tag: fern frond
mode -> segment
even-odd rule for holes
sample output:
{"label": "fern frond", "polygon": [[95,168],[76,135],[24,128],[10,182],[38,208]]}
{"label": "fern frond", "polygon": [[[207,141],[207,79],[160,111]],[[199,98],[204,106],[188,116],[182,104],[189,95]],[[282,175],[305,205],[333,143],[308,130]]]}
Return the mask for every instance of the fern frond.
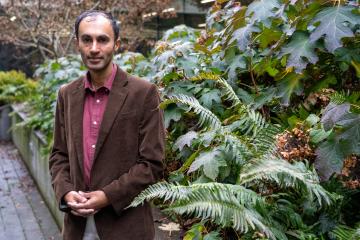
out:
{"label": "fern frond", "polygon": [[166,182],[160,182],[153,185],[152,185],[140,193],[132,202],[127,208],[131,207],[135,207],[141,204],[145,201],[148,201],[157,198],[165,200],[163,201],[168,201],[173,202],[176,200],[181,200],[187,198],[187,197],[190,192],[185,186],[179,185],[170,184]]}
{"label": "fern frond", "polygon": [[222,124],[218,117],[209,110],[201,105],[196,98],[180,94],[179,95],[175,95],[171,96],[166,100],[162,102],[160,106],[162,107],[166,106],[171,103],[180,103],[189,106],[190,110],[192,109],[195,113],[199,115],[199,125],[205,127],[209,127],[213,129],[220,129],[222,128]]}
{"label": "fern frond", "polygon": [[277,148],[276,141],[276,137],[281,131],[280,127],[271,124],[267,124],[264,128],[260,129],[257,135],[254,139],[254,145],[256,148],[258,154],[260,155],[267,154],[274,154]]}
{"label": "fern frond", "polygon": [[163,198],[172,202],[167,210],[182,214],[191,214],[203,219],[210,219],[222,226],[230,226],[239,231],[245,233],[251,229],[257,229],[264,233],[270,238],[275,239],[269,227],[267,222],[256,210],[256,205],[266,205],[265,200],[255,192],[238,185],[225,184],[219,183],[211,183],[193,184],[189,186],[182,186],[162,182],[151,186],[145,190],[137,197],[134,200],[129,207],[133,207],[139,205],[144,201],[156,198]]}
{"label": "fern frond", "polygon": [[265,180],[274,182],[282,188],[293,188],[296,190],[306,194],[312,199],[316,197],[320,206],[321,206],[324,201],[328,206],[331,201],[328,192],[320,186],[316,172],[308,170],[302,162],[299,162],[293,165],[281,159],[278,159],[271,155],[267,155],[267,158],[257,159],[243,167],[240,174],[239,179],[239,184],[245,184],[256,181]]}
{"label": "fern frond", "polygon": [[235,158],[235,162],[240,165],[240,164],[244,164],[253,154],[253,152],[251,149],[251,144],[247,141],[243,139],[240,138],[234,134],[230,132],[226,132],[224,133],[225,143],[225,150],[232,153]]}
{"label": "fern frond", "polygon": [[344,225],[338,225],[331,233],[336,239],[343,240],[356,240],[360,239],[360,226],[357,227],[359,228],[354,229]]}
{"label": "fern frond", "polygon": [[330,95],[330,97],[331,102],[332,102],[338,105],[345,103],[347,100],[346,95],[342,93],[336,92]]}
{"label": "fern frond", "polygon": [[213,80],[217,82],[221,85],[225,92],[226,100],[229,100],[233,102],[233,107],[240,105],[243,105],[241,101],[233,89],[227,81],[222,78],[218,75],[214,73],[210,72],[203,72],[199,74],[198,75],[191,78],[192,81],[207,80]]}
{"label": "fern frond", "polygon": [[269,125],[260,113],[250,109],[247,109],[243,111],[238,112],[241,117],[240,120],[238,120],[234,122],[230,125],[225,128],[227,128],[231,131],[239,130],[245,135],[251,135],[254,139],[260,130],[264,128],[267,128]]}

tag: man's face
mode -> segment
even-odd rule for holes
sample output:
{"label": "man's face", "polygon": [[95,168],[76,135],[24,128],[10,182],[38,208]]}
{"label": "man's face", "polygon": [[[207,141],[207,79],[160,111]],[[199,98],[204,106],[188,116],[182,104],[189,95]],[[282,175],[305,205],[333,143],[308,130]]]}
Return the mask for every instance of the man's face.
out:
{"label": "man's face", "polygon": [[114,33],[110,21],[103,16],[99,15],[99,16],[86,17],[80,22],[78,34],[77,45],[84,63],[90,71],[99,72],[105,71],[111,62],[115,51],[119,48],[120,42],[114,39]]}

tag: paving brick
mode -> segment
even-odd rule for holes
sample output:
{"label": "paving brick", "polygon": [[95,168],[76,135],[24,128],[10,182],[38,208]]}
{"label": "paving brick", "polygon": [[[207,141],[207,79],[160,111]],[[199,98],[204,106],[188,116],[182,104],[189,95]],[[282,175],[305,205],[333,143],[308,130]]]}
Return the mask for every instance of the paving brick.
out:
{"label": "paving brick", "polygon": [[41,196],[22,161],[15,147],[8,142],[0,142],[0,240],[46,240],[52,239],[54,240],[61,239],[59,230],[55,222],[41,197]]}

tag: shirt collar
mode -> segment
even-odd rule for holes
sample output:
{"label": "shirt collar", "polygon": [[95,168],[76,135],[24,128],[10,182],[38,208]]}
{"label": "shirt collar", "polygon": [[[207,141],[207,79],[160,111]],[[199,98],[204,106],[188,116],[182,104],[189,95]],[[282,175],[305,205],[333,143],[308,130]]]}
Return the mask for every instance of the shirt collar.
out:
{"label": "shirt collar", "polygon": [[[112,64],[112,71],[110,75],[106,80],[104,84],[101,88],[104,88],[108,90],[109,91],[111,90],[113,82],[114,81],[117,69],[117,65],[113,63]],[[92,86],[90,79],[91,79],[89,70],[87,72],[84,78],[84,88],[89,90],[94,91],[94,89]]]}

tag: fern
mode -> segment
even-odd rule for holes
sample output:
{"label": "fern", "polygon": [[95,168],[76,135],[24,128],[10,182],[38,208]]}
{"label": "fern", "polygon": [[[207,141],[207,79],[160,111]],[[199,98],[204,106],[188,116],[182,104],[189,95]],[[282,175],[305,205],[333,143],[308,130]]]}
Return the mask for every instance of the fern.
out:
{"label": "fern", "polygon": [[328,206],[331,202],[328,192],[320,186],[316,172],[308,170],[305,165],[301,162],[292,165],[282,159],[278,159],[271,155],[269,155],[261,159],[255,159],[250,163],[244,166],[241,171],[238,182],[242,185],[253,182],[264,181],[271,181],[276,183],[282,188],[293,188],[307,195],[312,199],[316,197],[320,206],[321,206],[324,201]]}
{"label": "fern", "polygon": [[347,100],[346,96],[345,95],[345,94],[337,92],[333,93],[330,97],[331,102],[332,102],[338,105],[345,103]]}
{"label": "fern", "polygon": [[258,153],[262,155],[263,154],[273,154],[276,152],[277,148],[275,138],[281,131],[280,127],[271,124],[267,124],[265,128],[260,129],[257,135],[253,140],[255,146]]}
{"label": "fern", "polygon": [[360,226],[358,225],[359,226],[355,229],[343,225],[339,225],[332,231],[332,235],[334,235],[336,239],[341,240],[356,240],[360,239]]}
{"label": "fern", "polygon": [[199,125],[204,127],[208,127],[214,129],[220,129],[222,128],[222,124],[218,117],[209,110],[201,105],[198,101],[198,100],[192,97],[184,95],[174,95],[176,96],[171,96],[160,104],[160,107],[164,108],[168,105],[172,103],[180,103],[189,106],[189,110],[191,110],[192,109],[195,113],[199,115],[200,119],[199,120]]}
{"label": "fern", "polygon": [[[238,185],[215,183],[193,184],[189,186],[181,186],[162,182],[154,185],[143,191],[139,196],[135,198],[133,202],[129,207],[137,206],[146,200],[150,200],[156,198],[163,198],[172,202],[167,210],[182,214],[192,214],[196,217],[204,219],[211,219],[218,224],[225,227],[232,227],[241,232],[246,233],[250,229],[254,230],[257,229],[264,233],[270,238],[275,239],[274,235],[268,226],[268,222],[255,208],[266,204],[265,200],[255,192]],[[181,192],[181,198],[178,197]]]}
{"label": "fern", "polygon": [[207,80],[213,80],[217,82],[221,85],[225,92],[226,100],[229,100],[233,102],[233,106],[231,107],[235,107],[240,105],[243,109],[245,108],[233,89],[227,81],[226,81],[218,75],[211,72],[205,72],[198,74],[198,75],[191,78],[192,81]]}
{"label": "fern", "polygon": [[240,165],[241,164],[243,164],[248,161],[249,158],[253,155],[253,151],[251,148],[249,141],[244,140],[232,133],[224,133],[225,145],[225,149],[227,152],[231,152],[235,158],[235,162]]}
{"label": "fern", "polygon": [[360,96],[360,91],[355,91],[350,94],[346,94],[343,90],[342,92],[336,92],[330,95],[330,98],[331,102],[337,105],[340,105],[347,102],[353,107],[360,109],[360,105],[356,102],[353,100],[357,100]]}

